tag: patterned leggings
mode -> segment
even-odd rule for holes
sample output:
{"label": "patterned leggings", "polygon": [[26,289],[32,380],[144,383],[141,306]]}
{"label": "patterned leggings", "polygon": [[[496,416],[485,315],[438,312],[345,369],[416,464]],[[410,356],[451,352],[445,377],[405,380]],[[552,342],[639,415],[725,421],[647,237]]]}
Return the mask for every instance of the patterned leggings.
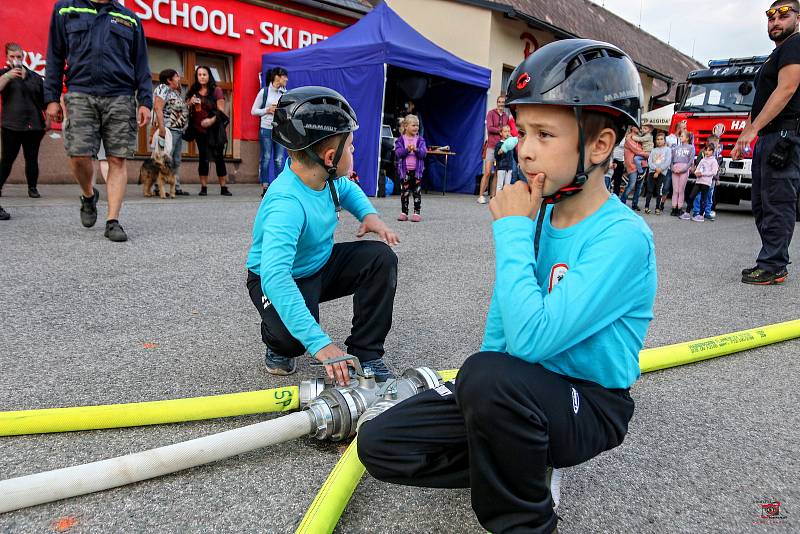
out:
{"label": "patterned leggings", "polygon": [[416,176],[416,171],[408,171],[406,176],[401,180],[401,209],[403,213],[408,214],[409,206],[409,195],[413,193],[414,203],[414,213],[420,214],[421,204],[421,179]]}

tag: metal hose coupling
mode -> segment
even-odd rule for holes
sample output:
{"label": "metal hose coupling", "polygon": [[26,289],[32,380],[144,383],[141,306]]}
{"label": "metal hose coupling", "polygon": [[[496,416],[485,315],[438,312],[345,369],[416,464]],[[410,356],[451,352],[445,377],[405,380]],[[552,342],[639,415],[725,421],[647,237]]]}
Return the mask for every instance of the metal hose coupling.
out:
{"label": "metal hose coupling", "polygon": [[310,402],[321,394],[326,387],[332,386],[322,378],[313,378],[313,379],[301,381],[299,385],[299,405],[301,409],[306,407]]}
{"label": "metal hose coupling", "polygon": [[380,413],[392,405],[428,389],[436,388],[441,384],[441,380],[436,372],[425,367],[406,370],[400,378],[389,380],[381,384],[376,383],[373,372],[360,370],[348,386],[326,388],[303,409],[312,415],[312,435],[321,440],[326,439],[341,441],[354,436],[360,419],[370,408],[380,403],[383,408]]}
{"label": "metal hose coupling", "polygon": [[[443,383],[439,374],[426,367],[407,369],[403,374],[401,380],[405,380],[414,385],[417,389],[415,394],[430,389],[434,389],[438,387]],[[359,419],[356,428],[356,433],[360,429],[361,425],[368,421],[373,419],[393,406],[410,396],[394,395],[381,398],[366,410]]]}

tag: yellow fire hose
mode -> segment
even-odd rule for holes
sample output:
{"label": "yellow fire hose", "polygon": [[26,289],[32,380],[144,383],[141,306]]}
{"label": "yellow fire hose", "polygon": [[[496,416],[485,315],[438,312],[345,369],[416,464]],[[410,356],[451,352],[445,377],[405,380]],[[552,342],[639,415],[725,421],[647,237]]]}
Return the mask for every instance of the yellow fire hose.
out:
{"label": "yellow fire hose", "polygon": [[355,438],[350,444],[327,478],[323,485],[315,497],[297,529],[295,534],[310,534],[329,533],[333,531],[359,482],[365,471],[364,467],[358,458],[356,440]]}
{"label": "yellow fire hose", "polygon": [[[294,410],[299,407],[299,394],[297,385],[282,388],[214,396],[124,404],[0,412],[0,436],[98,429],[159,424],[233,416]],[[794,338],[800,337],[800,319],[719,336],[656,348],[642,350],[640,354],[640,366],[643,373],[704,360]],[[439,373],[444,381],[453,379],[459,370],[445,370]]]}
{"label": "yellow fire hose", "polygon": [[87,430],[162,424],[251,414],[292,411],[299,407],[299,386],[291,386],[266,390],[190,398],[134,403],[0,412],[0,436]]}
{"label": "yellow fire hose", "polygon": [[[639,355],[641,371],[645,373],[700,361],[800,337],[800,319],[739,332],[656,348],[642,350]],[[312,503],[295,534],[330,534],[335,528],[365,469],[356,454],[355,439],[340,459]],[[458,369],[438,372],[444,381],[450,380],[456,376]]]}
{"label": "yellow fire hose", "polygon": [[641,372],[644,373],[697,362],[792,339],[800,337],[800,320],[789,321],[698,340],[642,350],[639,357]]}
{"label": "yellow fire hose", "polygon": [[[259,413],[295,410],[299,407],[299,387],[294,386],[260,391],[152,402],[8,412],[0,412],[0,436],[146,425]],[[696,362],[800,337],[800,319],[719,336],[640,351],[640,366],[643,373]],[[354,440],[337,463],[300,524],[297,533],[332,533],[365,470],[358,457]],[[439,372],[443,380],[450,380],[456,376],[458,369]]]}

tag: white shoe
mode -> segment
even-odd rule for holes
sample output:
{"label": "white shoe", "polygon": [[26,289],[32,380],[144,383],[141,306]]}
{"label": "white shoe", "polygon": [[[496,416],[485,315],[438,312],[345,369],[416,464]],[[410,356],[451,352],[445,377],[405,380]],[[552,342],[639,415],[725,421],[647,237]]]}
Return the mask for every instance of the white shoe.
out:
{"label": "white shoe", "polygon": [[554,506],[554,511],[559,507],[561,490],[562,472],[560,469],[552,468],[548,467],[547,469],[548,481]]}
{"label": "white shoe", "polygon": [[716,212],[712,210],[711,212],[710,210],[710,217],[715,218],[716,218]]}
{"label": "white shoe", "polygon": [[477,203],[482,204],[486,204],[487,202],[486,196],[480,195],[477,200]]}

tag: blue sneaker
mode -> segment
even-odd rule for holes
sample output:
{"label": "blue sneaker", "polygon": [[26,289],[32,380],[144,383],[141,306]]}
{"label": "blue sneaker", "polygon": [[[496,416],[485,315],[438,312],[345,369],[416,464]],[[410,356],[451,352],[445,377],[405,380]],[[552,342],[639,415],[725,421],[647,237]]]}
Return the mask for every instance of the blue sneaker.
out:
{"label": "blue sneaker", "polygon": [[296,358],[287,357],[276,354],[267,347],[265,357],[265,363],[266,369],[270,374],[282,376],[290,375],[296,372]]}
{"label": "blue sneaker", "polygon": [[373,360],[360,362],[364,371],[370,369],[375,378],[376,382],[384,382],[389,379],[393,379],[397,377],[386,365],[382,357]]}

